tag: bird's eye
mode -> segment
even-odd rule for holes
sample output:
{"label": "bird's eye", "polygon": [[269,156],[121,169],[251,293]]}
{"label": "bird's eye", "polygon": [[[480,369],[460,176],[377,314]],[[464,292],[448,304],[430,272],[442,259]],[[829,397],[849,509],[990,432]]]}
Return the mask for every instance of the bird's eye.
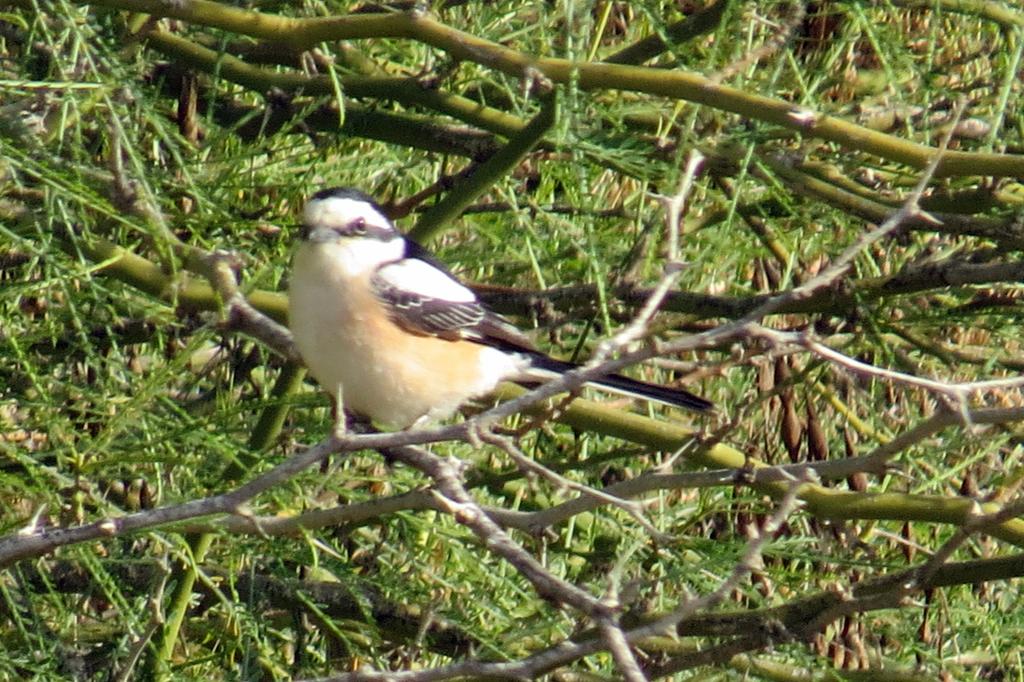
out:
{"label": "bird's eye", "polygon": [[366,222],[364,218],[356,218],[349,224],[349,228],[352,233],[358,235],[366,235],[367,229]]}

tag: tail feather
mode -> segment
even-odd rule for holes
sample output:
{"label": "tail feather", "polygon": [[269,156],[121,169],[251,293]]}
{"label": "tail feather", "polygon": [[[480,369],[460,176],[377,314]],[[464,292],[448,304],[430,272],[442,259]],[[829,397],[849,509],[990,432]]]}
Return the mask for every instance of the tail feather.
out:
{"label": "tail feather", "polygon": [[[711,411],[714,407],[713,403],[684,389],[667,387],[646,382],[617,374],[610,374],[587,383],[607,390],[624,395],[648,400],[699,412]],[[556,376],[580,367],[577,364],[554,359],[540,354],[531,355],[532,367],[544,373],[550,373]]]}

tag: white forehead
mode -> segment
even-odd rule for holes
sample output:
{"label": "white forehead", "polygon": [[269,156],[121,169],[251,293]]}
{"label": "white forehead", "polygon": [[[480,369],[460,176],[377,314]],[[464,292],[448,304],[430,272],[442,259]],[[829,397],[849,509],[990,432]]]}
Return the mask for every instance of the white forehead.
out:
{"label": "white forehead", "polygon": [[361,218],[369,225],[389,230],[394,229],[389,220],[372,205],[368,202],[350,198],[328,197],[321,199],[311,199],[306,203],[304,211],[304,221],[307,226],[341,227],[350,223],[357,218]]}

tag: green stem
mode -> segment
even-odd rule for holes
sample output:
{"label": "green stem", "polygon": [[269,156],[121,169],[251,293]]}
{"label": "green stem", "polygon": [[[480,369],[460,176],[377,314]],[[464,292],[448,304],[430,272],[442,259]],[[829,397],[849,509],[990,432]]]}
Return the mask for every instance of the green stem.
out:
{"label": "green stem", "polygon": [[[762,158],[761,162],[766,166],[794,192],[819,200],[875,223],[881,223],[896,211],[894,207],[858,193],[851,192],[830,182],[800,171],[784,161]],[[915,215],[902,222],[905,229],[935,232],[957,236],[970,235],[991,239],[1016,249],[1024,248],[1024,231],[1015,220],[983,215],[972,216],[955,213],[933,213],[929,216]]]}
{"label": "green stem", "polygon": [[414,239],[425,241],[437,234],[440,229],[455,219],[474,201],[519,164],[528,153],[539,143],[555,121],[557,109],[557,94],[553,91],[540,111],[521,132],[511,138],[505,146],[477,168],[441,201],[423,213],[410,234]]}
{"label": "green stem", "polygon": [[[307,76],[303,74],[276,71],[253,65],[235,57],[218,52],[176,35],[162,31],[154,31],[147,35],[148,44],[163,54],[186,66],[209,73],[216,73],[222,78],[252,90],[263,93],[276,89],[291,93],[334,96],[336,88],[330,76]],[[414,78],[397,78],[380,75],[339,77],[344,94],[353,97],[370,97],[397,101],[408,106],[420,106],[442,113],[480,128],[507,137],[523,130],[524,122],[516,116],[480,104],[464,97],[426,86],[421,80]]]}
{"label": "green stem", "polygon": [[288,397],[298,392],[306,375],[306,368],[294,363],[287,363],[281,371],[271,391],[271,401],[263,410],[254,428],[247,448],[239,453],[236,460],[228,465],[222,477],[223,480],[235,480],[247,473],[250,469],[274,443],[280,434],[291,407]]}
{"label": "green stem", "polygon": [[[1020,281],[1024,276],[1024,263],[1016,262],[973,263],[951,260],[913,268],[888,276],[861,279],[851,283],[846,291],[827,290],[808,298],[795,301],[779,310],[776,314],[835,312],[846,311],[859,302],[877,300],[893,296],[918,293],[938,288]],[[91,238],[77,240],[74,245],[87,259],[101,264],[96,272],[113,277],[163,300],[196,310],[217,310],[221,302],[206,282],[186,274],[174,278],[166,274],[154,263],[106,240]],[[502,288],[474,287],[487,304],[497,312],[505,314],[527,314],[538,298],[547,301],[557,310],[586,311],[594,301],[593,287],[580,286],[558,290],[521,292]],[[741,297],[716,296],[677,291],[670,293],[662,307],[665,311],[692,314],[707,318],[738,318],[764,303],[768,295]],[[246,296],[254,307],[282,324],[287,318],[287,298],[285,294],[263,290],[252,290]],[[642,305],[650,295],[649,289],[625,285],[614,290],[615,297],[630,306]]]}
{"label": "green stem", "polygon": [[170,679],[169,665],[191,598],[198,571],[197,567],[203,562],[215,536],[212,532],[189,537],[190,559],[177,569],[171,579],[176,584],[166,613],[164,627],[155,638],[153,651],[146,664],[144,679]]}
{"label": "green stem", "polygon": [[717,0],[710,5],[678,22],[670,25],[660,34],[653,34],[629,46],[618,51],[602,60],[607,63],[630,64],[641,64],[659,55],[673,46],[712,32],[719,26],[729,5],[729,0]]}
{"label": "green stem", "polygon": [[[689,427],[666,421],[659,421],[585,401],[576,401],[556,420],[581,431],[596,432],[648,446],[652,449],[667,452],[684,452],[688,464],[713,469],[729,469],[760,468],[765,464],[721,442],[702,448],[694,443],[695,431]],[[804,503],[806,512],[815,517],[839,520],[875,520],[922,521],[961,526],[978,513],[977,501],[964,497],[959,498],[903,493],[887,493],[875,494],[835,490],[818,484],[808,483],[801,485],[798,497]],[[985,530],[990,535],[1024,548],[1024,520],[1010,520]],[[753,485],[759,492],[778,498],[786,494],[787,484],[767,482]],[[500,398],[513,398],[523,391],[517,387],[503,386]],[[981,504],[981,513],[994,513],[1002,507],[997,503]]]}
{"label": "green stem", "polygon": [[[75,238],[73,243],[66,243],[70,250],[77,250],[91,261],[102,264],[94,270],[101,274],[111,276],[155,297],[195,310],[218,310],[222,304],[209,283],[184,273],[172,278],[154,263],[102,238]],[[284,294],[262,290],[254,290],[247,295],[248,301],[258,310],[282,324],[287,320],[287,298]]]}
{"label": "green stem", "polygon": [[1010,9],[1005,3],[994,2],[990,0],[890,0],[892,4],[898,7],[921,9],[932,11],[939,10],[953,13],[968,14],[994,22],[1007,29],[1019,29],[1024,28],[1024,13]]}
{"label": "green stem", "polygon": [[[147,664],[150,678],[160,679],[168,676],[167,666],[179,637],[197,576],[198,566],[202,564],[216,536],[213,532],[188,537],[191,560],[177,569],[171,581],[176,584],[167,613],[165,625],[156,639],[153,653]],[[263,410],[246,446],[235,461],[225,471],[222,480],[230,480],[244,474],[255,461],[270,448],[279,436],[290,409],[288,397],[298,391],[306,374],[305,368],[289,362],[282,370],[272,390],[272,400]]]}
{"label": "green stem", "polygon": [[[517,78],[529,78],[534,71],[557,83],[573,85],[583,90],[607,89],[637,91],[701,104],[796,131],[805,136],[830,141],[918,169],[927,167],[938,150],[933,147],[877,132],[838,118],[806,109],[783,100],[758,95],[724,85],[692,72],[602,63],[576,62],[564,59],[535,57],[447,26],[419,11],[303,19],[277,16],[240,9],[205,0],[172,3],[161,0],[94,0],[92,4],[178,19],[285,44],[296,49],[306,49],[326,41],[363,38],[411,38],[445,51],[454,59],[482,64]],[[1024,177],[1024,155],[946,151],[934,172],[935,177],[976,176]],[[291,76],[283,75],[282,80],[289,82]]]}

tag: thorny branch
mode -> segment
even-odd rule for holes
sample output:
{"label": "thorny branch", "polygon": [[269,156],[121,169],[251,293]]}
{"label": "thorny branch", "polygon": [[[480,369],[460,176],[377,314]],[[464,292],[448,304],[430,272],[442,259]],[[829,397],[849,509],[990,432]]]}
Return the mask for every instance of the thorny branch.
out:
{"label": "thorny branch", "polygon": [[[947,136],[904,206],[882,224],[844,252],[825,272],[788,293],[770,300],[735,323],[660,347],[624,352],[615,360],[608,359],[648,333],[648,325],[677,278],[677,220],[682,204],[700,161],[694,156],[677,194],[669,204],[669,262],[665,274],[633,322],[600,348],[591,363],[577,371],[459,425],[391,434],[353,434],[332,438],[298,455],[233,491],[165,508],[146,511],[66,529],[44,529],[31,524],[12,536],[0,538],[0,567],[68,545],[215,514],[226,514],[258,523],[244,508],[248,501],[331,454],[377,447],[428,475],[436,485],[435,508],[444,509],[469,528],[489,550],[502,557],[524,575],[543,597],[572,606],[594,620],[603,640],[584,644],[569,642],[524,661],[498,664],[475,663],[407,674],[407,679],[439,679],[453,673],[517,677],[530,675],[557,660],[571,660],[603,648],[613,653],[621,674],[632,681],[646,678],[628,645],[645,636],[667,631],[697,611],[715,606],[752,571],[766,541],[797,507],[801,485],[813,479],[812,471],[826,469],[829,464],[763,469],[749,472],[750,481],[778,480],[785,483],[779,507],[728,578],[713,593],[686,602],[653,624],[625,632],[618,623],[617,607],[551,574],[506,534],[489,512],[476,503],[463,484],[459,465],[412,446],[416,444],[455,439],[467,440],[500,419],[554,395],[579,388],[584,382],[650,357],[758,338],[797,344],[837,365],[956,397],[960,402],[968,392],[1020,386],[1018,379],[959,384],[923,379],[871,366],[841,354],[806,336],[784,335],[761,327],[760,320],[794,302],[826,289],[844,275],[853,259],[870,245],[892,234],[906,220],[923,216],[918,206],[921,194],[937,170],[949,141]],[[286,330],[267,321],[239,294],[229,262],[219,254],[210,261],[210,280],[221,295],[228,312],[226,327],[255,336],[291,359],[297,358]],[[977,515],[926,565],[916,586],[926,581],[970,534],[1020,513],[1020,503],[1012,503],[996,514]],[[622,502],[616,493],[583,490],[589,508],[606,503],[621,505],[640,519],[638,508]],[[882,467],[891,454],[883,445],[870,461]],[[696,485],[699,476],[737,477],[736,472],[695,474],[686,485]],[[920,433],[929,432],[944,420],[922,425]],[[580,513],[569,502],[561,513]],[[666,664],[657,670],[662,675],[675,669]],[[518,452],[513,444],[505,443],[506,453]],[[372,672],[351,679],[374,679]],[[400,679],[402,675],[388,673],[388,679]]]}
{"label": "thorny branch", "polygon": [[631,679],[648,679],[646,672],[632,666],[636,662],[631,653],[627,654],[629,645],[652,635],[663,635],[686,617],[720,602],[728,594],[755,568],[766,543],[795,509],[798,502],[797,492],[802,480],[797,478],[789,481],[786,494],[758,536],[750,540],[742,558],[735,566],[731,574],[714,591],[703,597],[685,601],[668,615],[652,624],[624,630],[613,622],[597,622],[601,637],[577,641],[567,640],[519,661],[495,663],[472,661],[419,671],[394,671],[382,672],[366,670],[325,678],[333,682],[427,682],[433,680],[454,679],[465,676],[499,679],[529,679],[599,651],[615,649],[621,657],[620,670],[623,674],[642,675]]}

